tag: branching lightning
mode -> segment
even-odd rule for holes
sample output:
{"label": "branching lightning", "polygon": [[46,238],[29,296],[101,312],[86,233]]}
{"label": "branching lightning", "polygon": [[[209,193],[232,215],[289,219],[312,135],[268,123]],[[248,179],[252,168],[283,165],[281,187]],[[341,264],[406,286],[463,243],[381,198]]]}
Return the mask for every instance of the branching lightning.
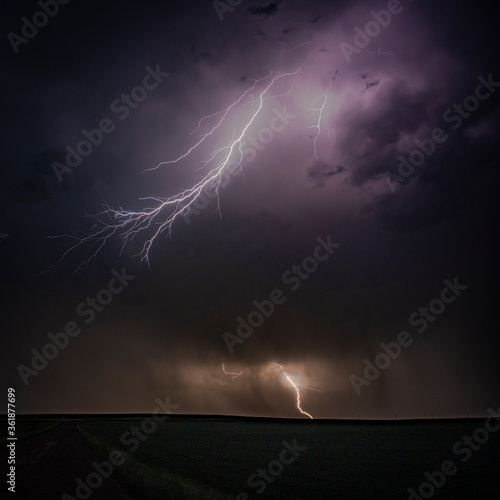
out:
{"label": "branching lightning", "polygon": [[226,371],[224,363],[222,362],[223,373],[226,375],[232,376],[232,381],[234,381],[234,379],[242,375],[243,372],[228,372]]}
{"label": "branching lightning", "polygon": [[297,409],[303,414],[307,416],[311,419],[314,417],[308,413],[301,408],[300,393],[300,389],[306,389],[313,390],[317,392],[323,392],[306,386],[298,387],[289,374],[284,370],[283,366],[277,363],[271,363],[280,368],[282,372],[284,377],[296,391],[296,401]]}
{"label": "branching lightning", "polygon": [[[153,244],[160,234],[166,232],[167,236],[171,235],[172,226],[176,220],[187,213],[192,205],[202,194],[202,190],[208,187],[214,191],[219,202],[219,190],[224,174],[231,173],[234,169],[241,168],[243,157],[242,145],[244,137],[261,112],[266,99],[277,97],[277,95],[270,96],[271,90],[278,80],[297,75],[306,64],[307,60],[295,71],[282,73],[275,76],[270,75],[257,80],[250,80],[251,84],[232,104],[223,110],[201,118],[193,133],[197,131],[205,120],[216,116],[220,116],[213,127],[176,159],[162,162],[155,167],[143,171],[148,173],[163,166],[176,164],[185,159],[212,137],[225,121],[232,110],[252,102],[252,112],[238,133],[235,129],[228,143],[213,150],[202,162],[202,168],[215,163],[200,181],[170,197],[148,196],[139,200],[152,202],[152,206],[137,211],[120,208],[116,209],[105,204],[100,212],[92,216],[96,221],[89,234],[79,237],[67,234],[48,238],[68,237],[76,241],[61,257],[56,264],[43,272],[51,271],[66,258],[68,254],[85,244],[96,243],[96,249],[74,272],[95,258],[104,247],[109,239],[117,236],[122,239],[120,255],[128,243],[141,233],[152,228],[154,233],[148,233],[148,237],[137,254],[143,262],[150,266],[149,253]],[[264,89],[256,90],[259,85],[264,85]],[[220,203],[218,209],[220,213]]]}
{"label": "branching lightning", "polygon": [[325,107],[328,101],[328,94],[331,89],[333,78],[330,82],[328,87],[322,96],[320,96],[313,102],[311,106],[313,106],[321,97],[322,99],[321,104],[319,104],[319,107],[313,107],[309,108],[309,111],[312,111],[312,114],[318,112],[318,119],[316,124],[309,127],[310,128],[314,128],[317,130],[316,134],[314,138],[314,157],[318,163],[319,159],[317,152],[317,141],[321,133],[321,123]]}
{"label": "branching lightning", "polygon": [[296,49],[306,45],[316,43],[316,41],[315,40],[311,40],[313,41],[304,42],[297,45],[288,51],[290,52],[296,50]]}

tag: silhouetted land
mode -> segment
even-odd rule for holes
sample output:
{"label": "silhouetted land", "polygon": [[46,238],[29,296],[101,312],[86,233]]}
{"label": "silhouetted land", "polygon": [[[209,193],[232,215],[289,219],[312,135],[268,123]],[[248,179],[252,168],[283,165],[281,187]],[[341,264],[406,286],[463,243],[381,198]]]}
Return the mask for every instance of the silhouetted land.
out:
{"label": "silhouetted land", "polygon": [[[397,420],[393,421],[284,419],[171,414],[165,421],[153,425],[150,414],[111,415],[17,415],[17,436],[16,490],[18,498],[45,499],[77,498],[77,477],[85,484],[91,473],[89,499],[213,498],[254,499],[409,499],[411,487],[417,492],[423,482],[430,483],[437,499],[500,499],[500,432],[484,432],[486,418],[434,420]],[[123,462],[105,470],[101,486],[92,463],[110,462],[111,453],[118,453]],[[452,462],[454,472],[448,475],[440,473],[444,462]],[[424,473],[433,474],[434,485]],[[425,494],[432,490],[424,487]]]}

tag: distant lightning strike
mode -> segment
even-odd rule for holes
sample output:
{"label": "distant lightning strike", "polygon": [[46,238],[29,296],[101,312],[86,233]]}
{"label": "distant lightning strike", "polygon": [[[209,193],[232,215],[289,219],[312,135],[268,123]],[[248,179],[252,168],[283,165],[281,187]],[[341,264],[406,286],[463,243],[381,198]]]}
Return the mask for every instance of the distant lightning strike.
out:
{"label": "distant lightning strike", "polygon": [[286,378],[287,378],[294,388],[295,388],[297,396],[297,407],[302,414],[306,415],[310,418],[313,419],[312,415],[302,410],[301,406],[300,405],[300,392],[299,390],[293,381],[289,376],[289,375],[285,373]]}
{"label": "distant lightning strike", "polygon": [[234,379],[242,375],[243,372],[228,372],[226,371],[224,363],[222,362],[223,373],[226,375],[232,376],[232,381],[234,381]]}
{"label": "distant lightning strike", "polygon": [[279,367],[282,371],[284,376],[295,390],[297,395],[296,402],[298,410],[303,414],[307,416],[311,419],[314,417],[307,412],[302,409],[300,405],[301,404],[300,399],[300,389],[308,389],[320,392],[319,390],[307,387],[304,386],[299,389],[293,380],[288,373],[284,370],[283,366],[277,363],[271,363]]}
{"label": "distant lightning strike", "polygon": [[333,78],[330,82],[328,87],[324,94],[316,99],[313,104],[317,101],[322,97],[322,102],[318,108],[314,108],[312,107],[308,109],[314,113],[318,111],[318,117],[317,124],[309,127],[310,128],[316,128],[317,132],[314,138],[314,157],[318,163],[319,159],[317,152],[317,141],[321,133],[321,123],[325,107],[328,101],[328,94],[331,89]]}
{"label": "distant lightning strike", "polygon": [[[147,200],[154,202],[152,207],[147,207],[140,211],[127,210],[122,208],[116,209],[104,204],[102,211],[92,216],[96,221],[89,234],[82,237],[67,234],[48,238],[69,237],[77,241],[62,256],[54,266],[44,271],[50,271],[60,263],[70,252],[87,243],[97,243],[97,249],[82,263],[78,266],[74,273],[97,256],[111,237],[118,236],[123,239],[120,254],[128,243],[140,233],[157,224],[157,230],[144,242],[140,252],[134,256],[138,256],[150,267],[149,252],[156,238],[165,230],[170,236],[173,223],[190,209],[191,205],[199,198],[204,188],[208,186],[216,191],[217,197],[224,170],[234,161],[229,161],[235,153],[239,156],[235,168],[240,168],[243,159],[242,144],[244,137],[261,112],[265,100],[270,98],[269,91],[278,80],[297,75],[306,63],[307,59],[296,71],[283,73],[273,77],[269,76],[256,80],[252,80],[252,84],[238,99],[225,109],[202,118],[194,132],[199,129],[204,120],[221,114],[216,124],[184,153],[174,160],[165,161],[150,169],[146,169],[144,172],[155,170],[161,166],[175,164],[185,159],[205,142],[222,124],[231,111],[243,103],[246,97],[251,97],[253,106],[258,101],[257,109],[250,116],[239,134],[235,131],[229,143],[212,151],[202,163],[206,166],[223,153],[223,159],[198,182],[173,196],[165,198],[154,196],[140,198],[141,202]],[[258,84],[270,80],[255,98],[252,93]],[[160,214],[166,210],[170,210],[164,219],[160,219]]]}

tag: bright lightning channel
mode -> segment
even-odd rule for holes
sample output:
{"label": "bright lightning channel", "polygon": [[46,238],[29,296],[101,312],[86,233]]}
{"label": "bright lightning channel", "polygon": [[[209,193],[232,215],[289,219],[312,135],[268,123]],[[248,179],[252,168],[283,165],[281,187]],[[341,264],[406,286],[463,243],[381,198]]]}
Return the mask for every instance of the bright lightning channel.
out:
{"label": "bright lightning channel", "polygon": [[298,410],[303,414],[307,416],[311,419],[313,419],[312,415],[302,409],[300,405],[301,404],[300,399],[300,389],[306,389],[313,390],[319,392],[323,392],[316,389],[304,386],[298,387],[288,373],[284,370],[283,366],[277,363],[271,363],[274,365],[279,367],[283,373],[284,376],[295,390],[297,395],[296,402]]}
{"label": "bright lightning channel", "polygon": [[223,373],[226,375],[232,376],[232,381],[234,381],[234,379],[242,375],[243,372],[228,372],[226,371],[224,363],[222,362]]}
{"label": "bright lightning channel", "polygon": [[[270,99],[270,90],[278,80],[295,76],[300,72],[306,63],[307,59],[296,71],[281,73],[273,77],[269,75],[257,80],[250,80],[253,84],[226,109],[202,118],[198,123],[197,131],[205,119],[219,115],[220,118],[210,131],[202,135],[200,139],[184,153],[176,159],[162,162],[154,167],[143,172],[155,170],[161,166],[175,164],[186,158],[197,149],[220,127],[231,110],[242,104],[247,97],[252,98],[252,104],[259,103],[239,134],[233,131],[233,136],[229,143],[214,150],[202,163],[206,166],[222,153],[223,157],[200,181],[170,197],[165,198],[153,196],[140,198],[141,202],[147,200],[154,202],[152,207],[137,211],[120,208],[115,209],[105,204],[102,211],[92,216],[96,221],[89,234],[82,237],[67,234],[48,238],[69,237],[77,242],[64,252],[56,264],[42,273],[52,270],[65,259],[68,254],[87,243],[97,243],[97,249],[83,262],[76,269],[73,274],[96,257],[111,237],[118,236],[123,239],[120,256],[127,244],[139,234],[154,225],[158,226],[151,237],[146,240],[137,256],[150,267],[149,252],[153,244],[160,234],[165,231],[170,235],[175,221],[189,210],[191,206],[200,196],[206,186],[213,187],[218,197],[223,171],[229,169],[233,163],[233,169],[240,168],[243,157],[242,146],[243,138],[262,110],[265,100]],[[267,82],[255,99],[252,93],[258,85]],[[235,153],[239,155],[236,165],[230,160]],[[168,209],[168,215],[162,220],[159,215]]]}
{"label": "bright lightning channel", "polygon": [[317,153],[317,141],[321,133],[321,123],[325,107],[328,101],[328,94],[331,89],[333,78],[330,82],[328,87],[324,94],[316,99],[312,104],[312,105],[322,97],[322,103],[316,108],[312,107],[308,109],[313,113],[318,112],[318,119],[316,124],[309,127],[310,128],[316,128],[317,130],[316,134],[314,138],[314,156],[317,163],[319,160]]}

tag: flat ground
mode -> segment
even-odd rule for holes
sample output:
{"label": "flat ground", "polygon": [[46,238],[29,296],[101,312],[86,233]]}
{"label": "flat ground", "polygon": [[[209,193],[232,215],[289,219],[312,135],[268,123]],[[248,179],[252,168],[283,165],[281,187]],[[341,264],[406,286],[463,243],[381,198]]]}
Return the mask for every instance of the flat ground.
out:
{"label": "flat ground", "polygon": [[[17,498],[29,500],[60,500],[64,493],[76,498],[77,477],[84,479],[94,470],[91,464],[96,459],[85,443],[77,429],[75,422],[66,422],[44,432],[27,438],[18,440],[16,447],[16,492]],[[110,479],[104,479],[103,484],[94,490],[91,496],[92,500],[129,500],[130,498],[115,477],[111,476]],[[23,428],[21,423],[17,428]]]}
{"label": "flat ground", "polygon": [[[141,425],[143,418],[123,419],[104,417],[84,420],[79,425],[98,445],[90,450],[74,422],[61,423],[55,428],[17,442],[17,485],[18,499],[60,499],[64,492],[76,498],[76,478],[86,479],[92,469],[91,462],[106,460],[110,450],[120,450],[129,456],[135,468],[133,475],[121,466],[91,494],[90,499],[152,499],[140,485],[140,477],[156,478],[160,471],[167,471],[177,477],[227,493],[233,500],[243,491],[252,499],[294,500],[347,500],[408,499],[410,486],[418,491],[420,484],[430,480],[424,475],[440,469],[444,461],[452,461],[457,470],[435,489],[434,499],[500,500],[500,431],[488,434],[486,442],[467,454],[465,444],[459,445],[460,455],[454,452],[454,446],[484,426],[485,419],[418,422],[349,422],[297,420],[251,420],[170,418],[140,440],[132,437],[131,429]],[[284,440],[301,448],[292,462],[290,451],[281,456]],[[268,481],[257,476],[259,469],[267,470]],[[166,493],[157,494],[154,498],[169,499]],[[279,466],[280,456],[290,463]],[[140,488],[130,487],[136,480]]]}

